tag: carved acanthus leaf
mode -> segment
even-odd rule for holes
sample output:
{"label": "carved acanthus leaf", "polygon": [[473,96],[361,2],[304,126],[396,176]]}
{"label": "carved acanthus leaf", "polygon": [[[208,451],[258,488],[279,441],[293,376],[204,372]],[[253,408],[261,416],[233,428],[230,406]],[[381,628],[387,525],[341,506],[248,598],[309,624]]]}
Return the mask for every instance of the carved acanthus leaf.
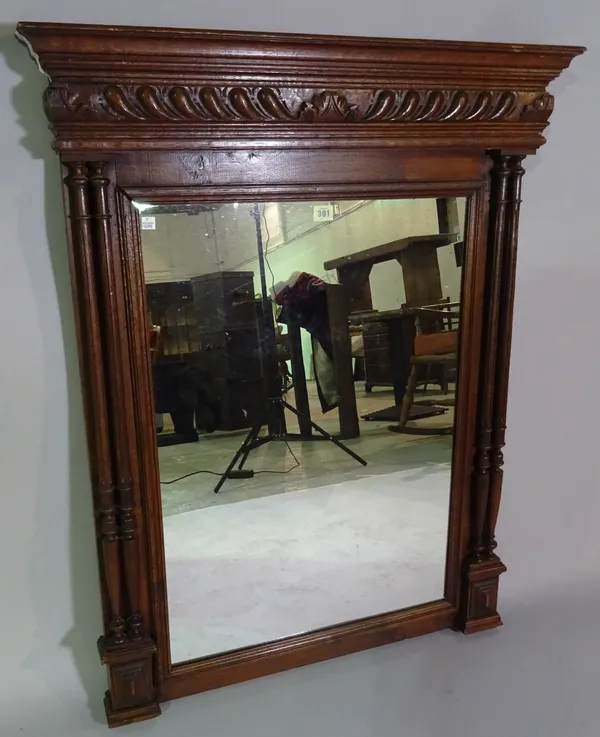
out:
{"label": "carved acanthus leaf", "polygon": [[301,121],[312,122],[339,122],[344,121],[353,122],[358,119],[359,113],[358,105],[350,103],[345,95],[340,93],[329,91],[325,91],[314,95],[311,101],[302,103],[297,119]]}
{"label": "carved acanthus leaf", "polygon": [[549,93],[546,92],[536,97],[529,103],[523,106],[520,117],[520,120],[524,122],[542,122],[547,123],[554,109],[554,97]]}

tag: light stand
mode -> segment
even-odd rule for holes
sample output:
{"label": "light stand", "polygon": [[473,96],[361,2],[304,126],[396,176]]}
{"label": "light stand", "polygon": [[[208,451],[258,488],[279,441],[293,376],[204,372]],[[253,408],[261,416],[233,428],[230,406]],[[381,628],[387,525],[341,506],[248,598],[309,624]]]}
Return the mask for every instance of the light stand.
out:
{"label": "light stand", "polygon": [[[272,310],[267,287],[260,212],[258,204],[254,204],[250,212],[256,224],[257,250],[261,289],[261,297],[258,321],[261,373],[266,390],[267,398],[264,411],[251,428],[242,444],[233,457],[214,489],[214,493],[218,493],[228,478],[247,478],[253,476],[252,472],[242,470],[250,452],[254,449],[273,441],[287,442],[291,440],[328,440],[365,467],[367,462],[306,416],[283,399],[277,370],[276,347],[276,336]],[[287,432],[284,412],[285,408],[306,422],[317,432],[320,436],[305,436]],[[268,430],[267,434],[259,436],[262,426],[267,426]],[[234,469],[239,460],[238,470]]]}

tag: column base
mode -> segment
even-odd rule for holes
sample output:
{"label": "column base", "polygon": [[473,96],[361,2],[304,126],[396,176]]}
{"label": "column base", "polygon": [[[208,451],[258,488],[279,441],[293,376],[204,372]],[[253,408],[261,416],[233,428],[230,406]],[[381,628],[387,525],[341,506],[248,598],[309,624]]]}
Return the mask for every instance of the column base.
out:
{"label": "column base", "polygon": [[497,611],[498,586],[500,575],[506,571],[506,567],[497,556],[492,555],[489,559],[467,563],[463,576],[463,587],[461,607],[454,628],[466,634],[473,634],[502,626],[502,621]]}

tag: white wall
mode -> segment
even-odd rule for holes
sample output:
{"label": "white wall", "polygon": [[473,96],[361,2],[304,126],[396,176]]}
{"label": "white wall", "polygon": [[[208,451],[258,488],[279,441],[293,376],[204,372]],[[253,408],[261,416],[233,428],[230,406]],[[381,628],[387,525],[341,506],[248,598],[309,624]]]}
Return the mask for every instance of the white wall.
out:
{"label": "white wall", "polygon": [[[336,272],[323,269],[325,262],[406,237],[439,233],[439,228],[435,198],[339,202],[340,216],[329,222],[314,222],[313,203],[262,204],[259,210],[264,252],[267,258],[268,284],[284,281],[295,271],[305,271],[331,282],[337,281]],[[246,205],[241,205],[222,205],[217,211],[193,214],[160,213],[155,215],[155,229],[142,230],[143,257],[146,282],[174,281],[220,270],[246,270],[255,272],[256,291],[260,290],[255,223]],[[374,308],[380,310],[398,309],[406,300],[400,264],[393,260],[374,266],[370,280]],[[457,301],[460,296],[460,269],[456,265],[453,245],[438,249],[438,257],[443,296]],[[461,215],[458,225],[461,233],[464,226],[465,198],[458,198],[457,205]]]}
{"label": "white wall", "polygon": [[146,0],[67,1],[52,6],[39,0],[2,3],[0,15],[0,197],[0,309],[2,356],[0,363],[2,510],[0,518],[1,643],[0,734],[7,737],[83,737],[105,735],[99,703],[105,680],[94,649],[100,623],[92,524],[57,166],[41,111],[42,80],[22,49],[10,37],[18,19],[84,22],[135,23],[462,38],[474,40],[586,44],[591,48],[554,87],[557,103],[547,146],[526,166],[517,295],[504,502],[499,527],[500,550],[510,570],[502,579],[501,610],[507,624],[503,630],[469,638],[446,632],[174,703],[158,721],[121,730],[120,735],[242,737],[438,737],[596,737],[600,732],[598,625],[600,621],[600,499],[596,461],[600,439],[598,300],[600,289],[600,211],[596,201],[599,154],[595,141],[600,113],[600,33],[596,0],[440,0],[419,4],[386,0],[350,4],[341,0],[306,0],[294,4],[257,0],[246,11],[234,0],[210,4],[179,0],[152,7]]}
{"label": "white wall", "polygon": [[164,213],[155,215],[155,229],[142,229],[142,240],[143,262],[146,283],[150,283],[186,280],[193,276],[209,273],[220,270],[220,254],[214,238],[213,213],[201,213],[192,216],[180,213]]}
{"label": "white wall", "polygon": [[[305,271],[330,282],[337,282],[337,271],[324,269],[325,262],[406,237],[439,233],[439,224],[435,198],[344,201],[337,203],[340,215],[332,221],[314,222],[313,210],[318,202],[276,203],[260,204],[259,211],[267,284],[269,290],[295,272]],[[168,213],[155,214],[155,229],[142,230],[142,244],[145,279],[147,283],[183,280],[210,272],[239,270],[254,272],[254,292],[260,293],[260,273],[257,251],[256,223],[246,204],[235,203],[221,206],[215,211],[194,214]],[[373,308],[377,310],[399,309],[406,301],[401,265],[393,260],[373,266],[370,277]],[[462,269],[457,267],[454,249],[453,244],[437,250],[443,297],[449,297],[452,301],[460,299]],[[312,347],[310,335],[302,330],[303,353],[306,375],[312,376]],[[466,198],[458,198],[456,202],[459,216],[455,229],[464,236]]]}
{"label": "white wall", "polygon": [[[439,233],[439,224],[435,197],[409,199],[344,201],[337,203],[339,214],[333,221],[315,222],[312,210],[318,202],[276,203],[261,204],[258,209],[268,289],[287,279],[295,272],[305,271],[333,283],[337,282],[337,270],[325,270],[324,263],[406,237]],[[142,244],[145,279],[147,283],[183,280],[211,272],[240,270],[253,272],[255,293],[260,293],[260,273],[257,252],[256,223],[247,205],[236,203],[221,206],[215,211],[194,214],[168,213],[154,214],[155,229],[142,230]],[[395,259],[373,266],[369,279],[374,310],[398,310],[406,301],[401,265]],[[450,245],[437,250],[443,296],[455,301],[460,299],[462,269],[457,267],[454,246]],[[310,334],[302,330],[303,354],[307,375],[311,375],[312,353]],[[466,198],[457,198],[456,203],[458,222],[452,227],[464,237]]]}

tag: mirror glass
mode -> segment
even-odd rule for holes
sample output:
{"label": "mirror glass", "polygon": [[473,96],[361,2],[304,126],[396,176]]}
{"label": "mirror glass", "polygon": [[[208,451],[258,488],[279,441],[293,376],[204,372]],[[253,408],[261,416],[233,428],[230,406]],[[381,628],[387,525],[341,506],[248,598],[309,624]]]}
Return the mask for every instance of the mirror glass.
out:
{"label": "mirror glass", "polygon": [[172,660],[179,662],[254,645],[443,598],[446,556],[466,206],[466,198],[276,202],[178,205],[135,203],[141,223],[150,355],[154,387],[155,425],[162,494]]}

